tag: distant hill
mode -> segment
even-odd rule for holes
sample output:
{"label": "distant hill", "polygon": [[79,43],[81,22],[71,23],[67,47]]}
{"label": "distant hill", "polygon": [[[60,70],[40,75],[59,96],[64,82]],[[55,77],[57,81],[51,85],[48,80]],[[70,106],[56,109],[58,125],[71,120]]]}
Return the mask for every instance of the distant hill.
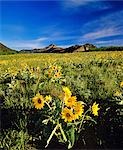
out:
{"label": "distant hill", "polygon": [[66,48],[59,47],[53,44],[51,44],[48,46],[43,48],[35,49],[37,48],[30,50],[22,50],[19,52],[24,53],[66,53],[81,52],[88,51],[93,48],[93,49],[97,47],[96,46],[92,44],[86,43],[88,44],[80,45],[76,45]]}
{"label": "distant hill", "polygon": [[123,51],[123,46],[109,46],[107,47],[103,47],[95,48],[91,48],[90,51]]}
{"label": "distant hill", "polygon": [[123,51],[123,46],[118,47],[118,46],[103,47],[97,48],[95,45],[88,43],[81,45],[75,45],[65,48],[54,45],[56,44],[51,44],[48,46],[43,48],[39,48],[31,49],[32,50],[25,49],[18,51],[11,49],[4,45],[5,44],[0,43],[0,55],[3,54],[3,55],[5,54],[9,54],[24,53],[68,53],[81,52],[85,52],[100,51]]}
{"label": "distant hill", "polygon": [[4,45],[5,44],[0,43],[0,54],[14,54],[18,52],[15,50],[13,50]]}
{"label": "distant hill", "polygon": [[65,52],[73,53],[71,52],[86,52],[93,48],[96,48],[96,46],[92,44],[87,43],[83,45],[75,45],[67,48],[66,47]]}

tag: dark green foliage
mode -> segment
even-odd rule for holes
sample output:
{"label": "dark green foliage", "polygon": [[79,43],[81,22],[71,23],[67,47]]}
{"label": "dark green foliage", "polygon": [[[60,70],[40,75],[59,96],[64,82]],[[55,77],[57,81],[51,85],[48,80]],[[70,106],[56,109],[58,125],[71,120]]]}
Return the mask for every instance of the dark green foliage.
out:
{"label": "dark green foliage", "polygon": [[108,47],[104,47],[94,48],[90,48],[89,52],[90,51],[123,51],[123,46],[112,46]]}

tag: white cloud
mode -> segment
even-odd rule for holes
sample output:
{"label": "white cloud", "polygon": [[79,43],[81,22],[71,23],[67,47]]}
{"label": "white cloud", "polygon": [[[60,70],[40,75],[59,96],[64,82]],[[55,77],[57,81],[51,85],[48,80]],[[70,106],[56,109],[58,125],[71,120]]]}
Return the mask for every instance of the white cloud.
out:
{"label": "white cloud", "polygon": [[[97,20],[92,21],[88,23],[83,26],[81,31],[83,35],[79,38],[79,41],[88,40],[95,40],[101,38],[109,37],[110,36],[114,36],[123,35],[123,21],[122,17],[123,15],[123,11],[118,11],[120,12],[116,12],[106,16],[104,16]],[[84,31],[89,31],[85,33],[84,32]]]}
{"label": "white cloud", "polygon": [[79,37],[76,35],[71,36],[67,35],[63,35],[59,36],[53,36],[49,37],[50,40],[55,41],[60,41],[71,40],[75,40]]}
{"label": "white cloud", "polygon": [[[69,2],[69,4],[74,5],[74,6],[81,6],[81,5],[85,5],[93,1],[92,0],[68,0],[67,2]],[[65,2],[66,2],[66,1]]]}
{"label": "white cloud", "polygon": [[37,42],[41,42],[44,41],[48,39],[47,37],[41,37],[39,38],[33,41]]}
{"label": "white cloud", "polygon": [[102,30],[98,30],[94,32],[91,32],[86,34],[81,38],[88,39],[96,39],[105,37],[118,35],[122,35],[122,34],[118,28],[111,27],[109,28],[103,28]]}
{"label": "white cloud", "polygon": [[93,1],[90,1],[86,0],[88,1],[84,0],[62,0],[58,2],[61,4],[62,9],[66,10],[64,11],[69,11],[67,10],[72,9],[72,11],[68,13],[75,13],[75,12],[79,10],[77,9],[81,6],[87,5],[91,2]]}
{"label": "white cloud", "polygon": [[[56,41],[60,41],[69,40],[73,40],[78,38],[78,35],[76,35],[76,32],[68,31],[62,31],[58,29],[57,28],[54,32],[50,32],[47,36],[49,37],[44,39],[48,41],[54,41],[52,42]],[[73,35],[70,35],[71,34]]]}
{"label": "white cloud", "polygon": [[100,45],[103,46],[117,46],[115,45],[119,46],[123,46],[123,39],[117,39],[115,40],[110,40],[104,41],[106,40],[96,41],[95,44],[96,44],[100,46]]}
{"label": "white cloud", "polygon": [[89,12],[90,11],[91,12],[92,10],[92,12],[99,9],[99,10],[103,10],[108,8],[111,6],[109,5],[104,3],[104,0],[61,0],[60,3],[63,9],[67,11],[68,10],[69,12],[69,9],[72,9],[72,11],[68,13],[76,13],[76,12],[81,10],[79,8],[86,6],[90,8]]}
{"label": "white cloud", "polygon": [[37,48],[41,48],[45,46],[46,45],[42,43],[45,42],[46,39],[47,41],[47,37],[41,37],[36,39],[30,40],[15,40],[9,41],[11,40],[7,41],[2,41],[4,44],[11,48],[20,50],[23,49],[30,49]]}

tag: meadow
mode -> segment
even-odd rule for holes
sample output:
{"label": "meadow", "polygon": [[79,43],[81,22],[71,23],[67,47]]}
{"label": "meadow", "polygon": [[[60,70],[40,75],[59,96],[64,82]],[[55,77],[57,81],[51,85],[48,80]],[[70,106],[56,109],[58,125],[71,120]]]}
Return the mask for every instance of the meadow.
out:
{"label": "meadow", "polygon": [[122,133],[123,127],[122,125],[123,121],[123,111],[122,107],[123,103],[123,51],[117,51],[113,52],[87,52],[77,53],[55,54],[24,54],[4,55],[0,55],[0,89],[1,111],[1,149],[16,150],[23,150],[31,148],[35,150],[47,148],[54,149],[54,148],[61,149],[71,149],[69,148],[78,149],[89,148],[93,149],[108,148],[121,148],[123,145],[122,141],[123,137]]}

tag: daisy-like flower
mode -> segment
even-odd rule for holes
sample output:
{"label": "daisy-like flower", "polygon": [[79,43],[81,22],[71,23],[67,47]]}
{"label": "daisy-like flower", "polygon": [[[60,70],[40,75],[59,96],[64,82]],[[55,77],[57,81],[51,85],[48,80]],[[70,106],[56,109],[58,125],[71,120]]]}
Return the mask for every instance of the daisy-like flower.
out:
{"label": "daisy-like flower", "polygon": [[98,110],[99,110],[101,109],[97,106],[100,105],[95,103],[97,102],[94,102],[91,108],[92,109],[92,113],[94,116],[98,116]]}
{"label": "daisy-like flower", "polygon": [[38,93],[37,95],[36,93],[36,95],[32,100],[36,109],[42,109],[44,106],[44,100],[43,96]]}
{"label": "daisy-like flower", "polygon": [[65,104],[67,107],[71,107],[75,105],[77,97],[76,99],[76,96],[73,96],[69,98],[65,98],[64,100]]}
{"label": "daisy-like flower", "polygon": [[52,97],[49,95],[48,94],[45,98],[45,102],[46,100],[47,102],[52,100]]}
{"label": "daisy-like flower", "polygon": [[84,112],[84,104],[83,106],[82,102],[76,102],[74,106],[73,105],[74,118],[75,120],[79,118],[80,115],[81,117]]}
{"label": "daisy-like flower", "polygon": [[123,89],[123,80],[120,84],[120,88],[121,86]]}
{"label": "daisy-like flower", "polygon": [[57,66],[52,66],[52,70],[56,70],[57,68]]}
{"label": "daisy-like flower", "polygon": [[72,122],[72,121],[74,118],[74,116],[71,109],[69,109],[66,107],[65,107],[62,112],[62,120],[63,118],[65,122]]}
{"label": "daisy-like flower", "polygon": [[72,94],[69,88],[67,87],[63,87],[63,90],[65,95],[65,99],[66,99],[70,98]]}
{"label": "daisy-like flower", "polygon": [[61,73],[60,72],[56,72],[54,75],[55,78],[59,78],[61,75]]}

